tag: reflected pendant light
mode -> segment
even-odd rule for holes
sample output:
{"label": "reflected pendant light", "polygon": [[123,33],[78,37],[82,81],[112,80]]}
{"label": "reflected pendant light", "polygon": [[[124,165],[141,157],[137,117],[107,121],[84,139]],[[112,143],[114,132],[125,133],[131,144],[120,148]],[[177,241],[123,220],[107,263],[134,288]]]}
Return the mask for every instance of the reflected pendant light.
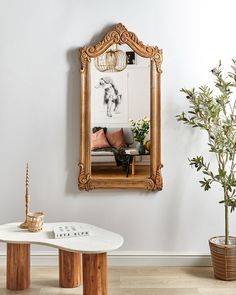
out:
{"label": "reflected pendant light", "polygon": [[102,72],[107,71],[121,71],[125,69],[127,65],[127,59],[126,54],[124,51],[120,50],[117,49],[117,45],[116,44],[116,49],[111,49],[99,56],[94,59],[96,68],[100,71]]}

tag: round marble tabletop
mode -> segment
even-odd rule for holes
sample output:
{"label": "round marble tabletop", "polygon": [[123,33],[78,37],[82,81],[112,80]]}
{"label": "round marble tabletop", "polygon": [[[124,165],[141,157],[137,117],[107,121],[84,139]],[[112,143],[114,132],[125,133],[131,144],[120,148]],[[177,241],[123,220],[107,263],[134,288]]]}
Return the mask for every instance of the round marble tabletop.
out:
{"label": "round marble tabletop", "polygon": [[[43,230],[39,232],[30,232],[27,230],[19,228],[20,223],[12,223],[0,225],[0,241],[8,243],[27,244],[39,244],[53,247],[68,251],[74,252],[91,253],[102,253],[111,251],[119,248],[123,243],[123,237],[118,234],[112,232],[92,225],[83,223],[67,222],[59,222],[57,223],[45,223],[43,226]],[[54,239],[53,227],[60,225],[72,225],[79,226],[90,233],[88,236],[58,239]]]}

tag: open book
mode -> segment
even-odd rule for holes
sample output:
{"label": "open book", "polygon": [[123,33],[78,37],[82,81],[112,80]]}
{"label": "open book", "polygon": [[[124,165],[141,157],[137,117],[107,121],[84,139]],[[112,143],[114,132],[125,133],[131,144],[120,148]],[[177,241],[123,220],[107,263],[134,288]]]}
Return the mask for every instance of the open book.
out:
{"label": "open book", "polygon": [[54,226],[53,230],[55,239],[56,238],[65,238],[78,237],[87,236],[89,235],[89,231],[84,228],[84,227],[76,225],[71,225],[67,224],[69,225],[62,225]]}

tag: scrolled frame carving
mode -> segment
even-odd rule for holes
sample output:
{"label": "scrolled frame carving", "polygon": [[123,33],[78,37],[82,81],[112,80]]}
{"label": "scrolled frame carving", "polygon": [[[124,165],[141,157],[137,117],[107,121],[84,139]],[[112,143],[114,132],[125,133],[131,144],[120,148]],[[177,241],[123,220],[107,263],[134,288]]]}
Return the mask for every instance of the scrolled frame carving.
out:
{"label": "scrolled frame carving", "polygon": [[91,181],[91,175],[88,173],[86,173],[85,168],[83,163],[80,163],[79,166],[80,170],[79,177],[79,186],[80,190],[84,190],[88,191],[92,189],[93,189],[93,187]]}
{"label": "scrolled frame carving", "polygon": [[105,35],[104,39],[94,46],[86,46],[80,49],[81,71],[85,71],[87,63],[93,58],[98,56],[105,52],[112,44],[120,44],[118,45],[126,44],[130,46],[135,52],[141,56],[146,58],[150,58],[155,61],[156,67],[158,72],[161,73],[162,55],[162,50],[157,47],[148,46],[143,44],[143,42],[138,39],[135,33],[128,31],[123,24],[119,23],[109,32]]}
{"label": "scrolled frame carving", "polygon": [[[162,50],[155,46],[155,47],[144,45],[133,32],[128,31],[123,24],[120,23],[110,30],[101,41],[95,45],[87,46],[79,49],[79,56],[81,67],[81,85],[80,132],[80,141],[81,145],[80,152],[80,170],[78,182],[79,189],[88,191],[97,188],[118,188],[145,189],[151,191],[162,190],[163,182],[161,172],[162,165],[161,162],[161,107],[160,98],[161,94],[160,89],[160,84],[162,57]],[[90,120],[90,105],[89,70],[89,63],[93,57],[94,58],[104,53],[112,44],[126,44],[139,55],[145,58],[150,58],[151,62],[151,69],[150,73],[151,77],[150,93],[151,105],[150,117],[151,121],[151,141],[152,145],[150,171],[150,177],[139,180],[130,177],[121,180],[117,179],[102,179],[91,176],[90,136],[91,125]]]}

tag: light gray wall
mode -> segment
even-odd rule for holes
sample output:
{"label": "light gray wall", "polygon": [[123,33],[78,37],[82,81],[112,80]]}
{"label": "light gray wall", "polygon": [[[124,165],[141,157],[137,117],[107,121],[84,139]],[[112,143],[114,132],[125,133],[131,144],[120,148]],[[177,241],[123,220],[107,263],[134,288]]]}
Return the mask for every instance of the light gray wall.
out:
{"label": "light gray wall", "polygon": [[[196,181],[201,177],[188,166],[187,158],[206,151],[205,137],[201,134],[177,123],[174,116],[186,108],[186,100],[178,90],[182,87],[191,87],[211,82],[210,69],[216,65],[220,58],[228,66],[231,58],[236,58],[235,25],[235,16],[236,2],[228,0],[223,1],[185,0],[173,1],[169,0],[123,1],[104,0],[100,1],[84,0],[37,0],[0,0],[0,170],[0,223],[18,221],[22,220],[24,211],[24,171],[26,161],[30,162],[30,189],[32,210],[44,210],[47,222],[71,220],[92,223],[124,235],[125,241],[122,251],[158,251],[162,253],[191,252],[208,252],[207,238],[214,235],[223,234],[223,207],[217,203],[221,198],[222,193],[219,186],[205,194]],[[161,47],[164,52],[162,91],[162,147],[164,187],[163,192],[153,193],[114,190],[108,191],[78,192],[77,185],[79,150],[79,72],[76,54],[76,49],[97,40],[114,24],[119,22],[125,24],[129,30],[134,31],[144,43]],[[232,225],[232,234],[236,233],[236,226]]]}

